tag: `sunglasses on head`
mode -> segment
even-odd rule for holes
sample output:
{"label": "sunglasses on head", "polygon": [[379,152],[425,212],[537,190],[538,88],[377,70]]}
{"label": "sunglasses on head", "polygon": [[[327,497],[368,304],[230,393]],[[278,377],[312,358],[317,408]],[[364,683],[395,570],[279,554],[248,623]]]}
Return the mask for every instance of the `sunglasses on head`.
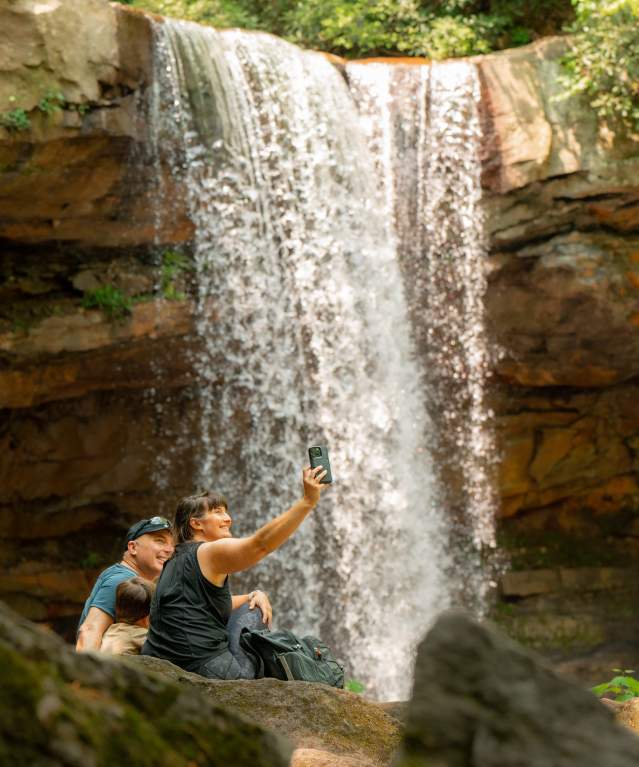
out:
{"label": "sunglasses on head", "polygon": [[155,516],[147,520],[145,520],[145,524],[157,525],[162,524],[169,529],[172,525],[171,521],[164,517],[160,516]]}
{"label": "sunglasses on head", "polygon": [[131,541],[136,539],[145,533],[146,528],[155,528],[148,532],[157,532],[163,530],[168,530],[172,529],[172,525],[171,521],[164,517],[160,516],[155,516],[151,518],[142,520],[136,524],[133,528],[131,528],[127,536],[127,541]]}

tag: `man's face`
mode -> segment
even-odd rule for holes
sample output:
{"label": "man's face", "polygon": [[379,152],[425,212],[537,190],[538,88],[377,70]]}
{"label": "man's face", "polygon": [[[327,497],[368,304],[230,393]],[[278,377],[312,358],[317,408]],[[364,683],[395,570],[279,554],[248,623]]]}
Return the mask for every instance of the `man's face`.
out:
{"label": "man's face", "polygon": [[170,558],[174,550],[174,543],[172,534],[167,529],[153,532],[146,533],[129,543],[129,552],[135,559],[138,568],[150,578],[156,578],[161,574],[164,563]]}

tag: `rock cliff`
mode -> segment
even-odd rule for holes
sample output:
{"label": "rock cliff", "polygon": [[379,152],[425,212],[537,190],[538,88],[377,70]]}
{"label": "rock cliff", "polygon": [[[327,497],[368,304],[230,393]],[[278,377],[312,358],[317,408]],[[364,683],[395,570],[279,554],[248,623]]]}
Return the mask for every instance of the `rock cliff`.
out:
{"label": "rock cliff", "polygon": [[491,243],[491,282],[487,297],[489,321],[501,354],[496,366],[497,377],[508,386],[499,421],[504,447],[501,482],[503,516],[538,510],[566,529],[586,508],[596,514],[637,504],[637,421],[631,405],[639,369],[639,260],[637,231],[639,227],[639,143],[605,128],[579,102],[562,97],[560,59],[566,44],[558,38],[520,50],[487,57],[480,62],[484,93],[485,131],[484,183]]}
{"label": "rock cliff", "polygon": [[[70,628],[96,569],[119,553],[111,543],[130,521],[147,513],[170,512],[175,497],[190,489],[193,457],[175,437],[193,428],[199,416],[193,394],[192,360],[198,349],[187,264],[175,255],[186,254],[193,230],[185,212],[185,194],[155,150],[147,96],[154,80],[150,17],[102,0],[40,2],[21,0],[0,5],[0,28],[11,31],[1,55],[0,112],[28,119],[29,130],[0,129],[0,240],[2,244],[0,300],[0,551],[6,564],[0,595],[27,616]],[[500,483],[503,540],[521,569],[607,565],[634,557],[639,543],[639,418],[636,407],[639,366],[639,144],[600,125],[582,103],[561,99],[559,79],[563,40],[551,39],[530,46],[477,59],[483,90],[483,179],[490,243],[489,330],[500,351],[494,370],[494,405],[501,446]],[[91,308],[86,297],[104,286],[117,288],[126,305]],[[163,465],[155,449],[159,438],[175,450]],[[160,186],[168,215],[157,216],[152,203]],[[162,488],[151,482],[151,469],[160,467]],[[221,384],[224,370],[211,372]]]}

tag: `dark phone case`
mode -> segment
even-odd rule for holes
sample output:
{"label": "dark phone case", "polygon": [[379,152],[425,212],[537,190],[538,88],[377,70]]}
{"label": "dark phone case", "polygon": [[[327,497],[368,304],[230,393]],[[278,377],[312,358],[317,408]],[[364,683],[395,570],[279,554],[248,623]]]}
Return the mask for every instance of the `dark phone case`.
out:
{"label": "dark phone case", "polygon": [[[326,476],[321,480],[321,484],[332,484],[332,476],[329,458],[328,455],[328,449],[324,446],[317,445],[309,448],[309,460],[311,468],[315,468],[321,465],[327,472]],[[314,447],[319,447],[322,451],[322,456],[315,456],[311,455],[311,452]]]}

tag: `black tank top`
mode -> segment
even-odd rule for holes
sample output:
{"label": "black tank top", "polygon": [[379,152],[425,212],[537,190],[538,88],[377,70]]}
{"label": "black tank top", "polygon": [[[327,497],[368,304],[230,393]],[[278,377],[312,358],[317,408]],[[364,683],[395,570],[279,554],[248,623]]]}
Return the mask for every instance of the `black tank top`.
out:
{"label": "black tank top", "polygon": [[217,587],[205,578],[201,571],[197,558],[197,551],[202,542],[186,542],[178,546],[174,555],[164,566],[151,606],[149,631],[141,654],[166,659],[188,671],[197,671],[203,663],[228,648],[228,637],[226,626],[232,610],[232,603],[228,577],[222,587]]}

